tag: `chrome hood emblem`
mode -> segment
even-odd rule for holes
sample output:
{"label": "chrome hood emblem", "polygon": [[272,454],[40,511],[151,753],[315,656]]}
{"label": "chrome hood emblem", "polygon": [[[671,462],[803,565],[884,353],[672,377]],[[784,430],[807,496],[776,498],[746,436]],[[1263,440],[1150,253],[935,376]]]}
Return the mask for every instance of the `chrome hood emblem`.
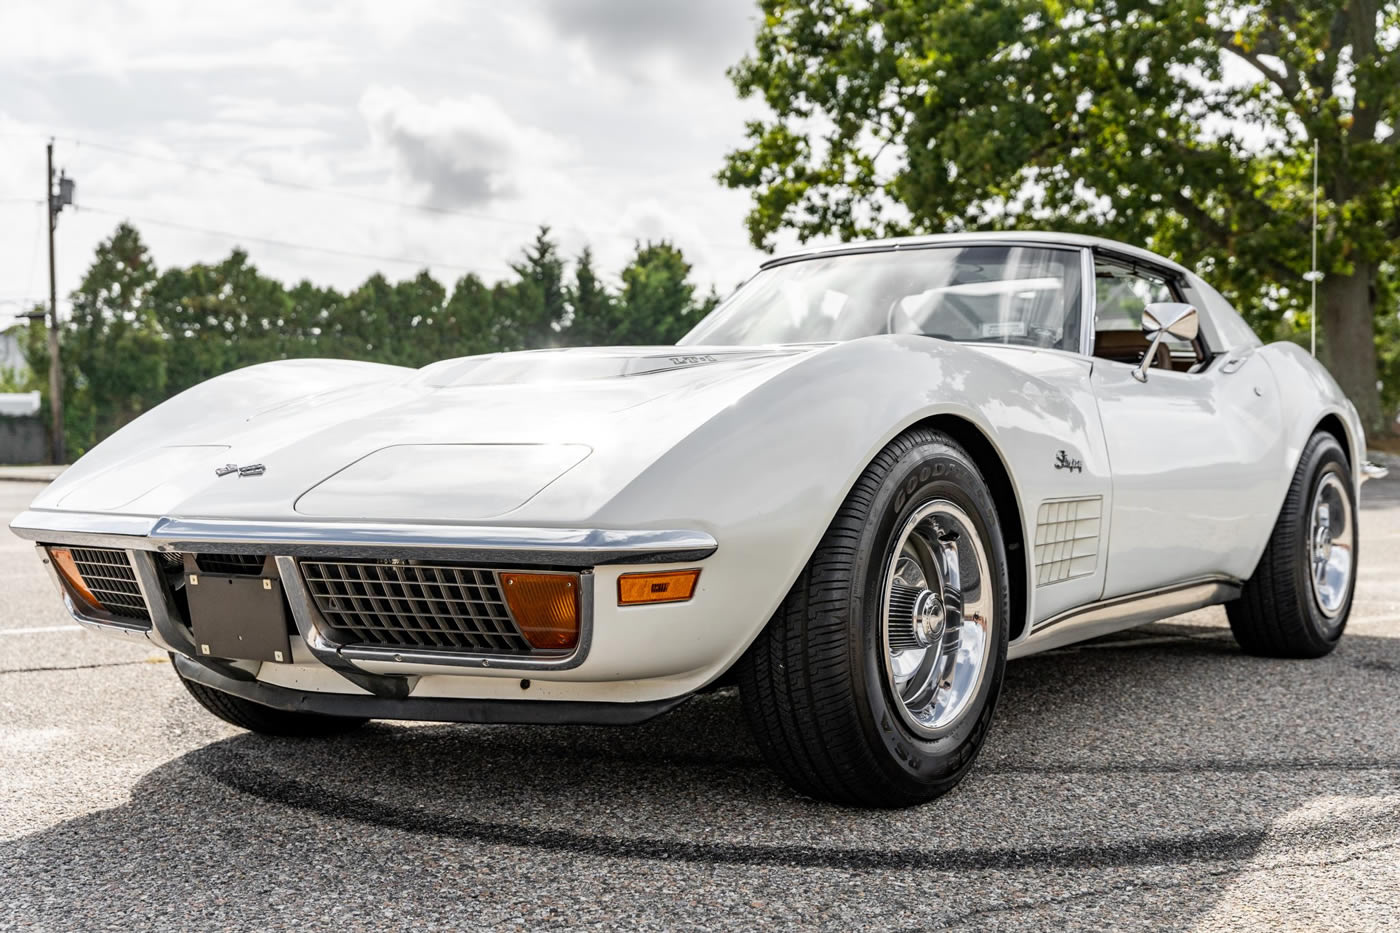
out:
{"label": "chrome hood emblem", "polygon": [[255,464],[244,466],[240,466],[233,464],[225,464],[227,465],[215,469],[216,476],[220,477],[235,473],[242,477],[263,475],[266,471],[264,464]]}

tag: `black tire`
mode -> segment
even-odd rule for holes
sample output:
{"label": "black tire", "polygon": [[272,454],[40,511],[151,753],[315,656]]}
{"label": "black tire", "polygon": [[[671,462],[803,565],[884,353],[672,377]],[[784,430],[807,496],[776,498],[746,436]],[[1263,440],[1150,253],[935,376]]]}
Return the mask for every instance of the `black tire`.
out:
{"label": "black tire", "polygon": [[339,735],[357,728],[366,723],[367,719],[286,711],[273,708],[231,695],[187,679],[177,674],[184,686],[197,702],[209,712],[228,723],[259,734],[292,737],[325,737]]}
{"label": "black tire", "polygon": [[[1005,548],[994,503],[977,466],[965,450],[941,432],[915,428],[884,447],[861,475],[781,606],[737,666],[737,677],[749,725],[767,761],[799,792],[850,806],[899,807],[925,802],[951,790],[969,771],[988,731],[1005,670],[1010,606]],[[903,719],[892,692],[880,617],[887,564],[899,530],[920,504],[935,498],[950,500],[969,516],[988,560],[991,615],[985,671],[966,709],[945,733],[932,738],[919,735]]]}
{"label": "black tire", "polygon": [[[1317,433],[1307,443],[1268,543],[1252,577],[1245,583],[1240,598],[1225,605],[1234,637],[1243,650],[1254,655],[1282,658],[1318,658],[1333,651],[1345,628],[1355,588],[1357,551],[1356,492],[1346,456],[1338,441],[1328,433]],[[1352,567],[1341,608],[1330,617],[1322,610],[1311,581],[1309,526],[1314,495],[1328,476],[1336,476],[1350,512]]]}

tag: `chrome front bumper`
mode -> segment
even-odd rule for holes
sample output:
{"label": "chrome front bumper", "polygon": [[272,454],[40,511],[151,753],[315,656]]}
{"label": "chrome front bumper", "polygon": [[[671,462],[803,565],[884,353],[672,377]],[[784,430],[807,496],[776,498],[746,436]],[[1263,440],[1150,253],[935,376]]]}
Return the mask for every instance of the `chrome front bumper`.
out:
{"label": "chrome front bumper", "polygon": [[[259,664],[202,657],[157,564],[158,553],[272,554],[300,638],[314,659],[360,689],[384,699],[407,698],[418,677],[381,672],[395,664],[450,672],[473,668],[528,672],[571,669],[583,663],[590,648],[593,626],[593,566],[614,563],[668,563],[700,561],[718,549],[714,538],[696,531],[523,528],[436,525],[255,522],[140,517],[32,510],[20,514],[9,526],[18,536],[35,542],[71,616],[86,628],[147,639],[224,679],[252,681]],[[297,558],[312,556],[327,558],[363,558],[438,559],[501,566],[550,566],[580,571],[580,629],[577,647],[566,657],[541,658],[337,643],[326,635],[328,629],[302,578]],[[126,553],[151,618],[150,625],[100,615],[83,608],[53,567],[43,545],[121,549]],[[378,674],[359,665],[372,664]]]}
{"label": "chrome front bumper", "polygon": [[201,520],[30,510],[15,517],[9,528],[20,537],[42,543],[188,553],[273,553],[289,556],[432,558],[499,563],[585,567],[614,563],[663,563],[701,560],[717,550],[716,539],[702,532],[679,530],[619,530],[414,524]]}

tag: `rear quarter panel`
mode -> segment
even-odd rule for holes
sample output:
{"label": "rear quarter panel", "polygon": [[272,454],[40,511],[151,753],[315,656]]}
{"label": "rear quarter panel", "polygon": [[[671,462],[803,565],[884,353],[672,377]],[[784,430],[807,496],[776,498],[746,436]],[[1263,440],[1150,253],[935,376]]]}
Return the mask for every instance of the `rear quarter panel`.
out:
{"label": "rear quarter panel", "polygon": [[1286,494],[1288,483],[1297,467],[1303,449],[1321,421],[1331,414],[1341,422],[1347,436],[1347,450],[1354,481],[1359,484],[1366,451],[1364,431],[1355,409],[1325,367],[1295,343],[1278,342],[1265,346],[1258,352],[1273,372],[1283,407],[1285,453],[1284,473],[1277,491],[1277,501],[1280,508]]}

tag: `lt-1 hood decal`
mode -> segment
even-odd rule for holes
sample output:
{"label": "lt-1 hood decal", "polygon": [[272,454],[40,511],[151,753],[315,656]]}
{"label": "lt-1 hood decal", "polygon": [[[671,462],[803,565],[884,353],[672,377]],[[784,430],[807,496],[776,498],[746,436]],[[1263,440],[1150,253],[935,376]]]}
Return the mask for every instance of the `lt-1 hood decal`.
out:
{"label": "lt-1 hood decal", "polygon": [[810,352],[816,346],[767,346],[763,347],[704,347],[688,353],[690,348],[663,347],[579,348],[514,352],[448,360],[420,369],[420,378],[424,384],[436,387],[549,383],[640,376],[715,365],[763,361]]}

